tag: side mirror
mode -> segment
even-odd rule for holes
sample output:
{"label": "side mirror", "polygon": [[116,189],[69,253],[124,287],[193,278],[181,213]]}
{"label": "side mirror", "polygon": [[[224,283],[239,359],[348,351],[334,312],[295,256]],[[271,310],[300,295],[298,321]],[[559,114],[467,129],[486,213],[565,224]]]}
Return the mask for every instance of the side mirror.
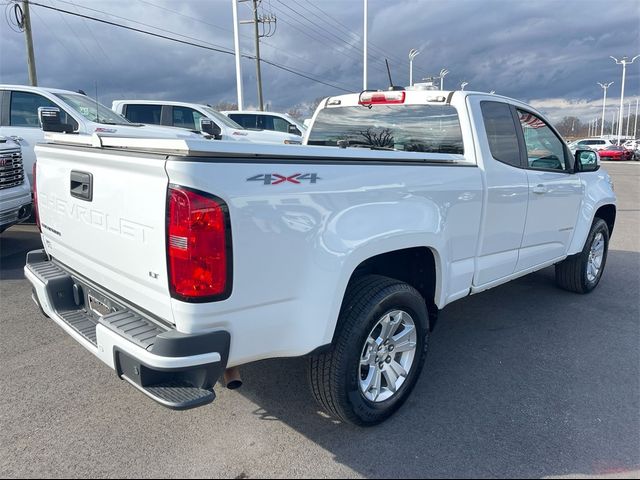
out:
{"label": "side mirror", "polygon": [[221,135],[222,133],[220,127],[211,120],[207,118],[200,118],[200,131],[209,135],[217,139],[221,139]]}
{"label": "side mirror", "polygon": [[591,172],[596,171],[600,168],[599,159],[597,152],[590,150],[582,150],[578,149],[575,154],[575,159],[576,171],[583,172]]}
{"label": "side mirror", "polygon": [[289,123],[288,129],[288,133],[296,135],[302,136],[302,134],[296,125],[290,124]]}
{"label": "side mirror", "polygon": [[62,123],[60,117],[60,109],[56,107],[38,107],[38,117],[43,131],[48,132],[69,133],[73,133],[74,130],[73,125]]}

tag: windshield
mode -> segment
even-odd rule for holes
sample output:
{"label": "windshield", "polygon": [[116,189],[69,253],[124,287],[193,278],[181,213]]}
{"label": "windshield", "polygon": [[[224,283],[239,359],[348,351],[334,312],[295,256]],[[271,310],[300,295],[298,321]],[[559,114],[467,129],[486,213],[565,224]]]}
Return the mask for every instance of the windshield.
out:
{"label": "windshield", "polygon": [[202,107],[203,110],[209,115],[212,120],[215,120],[224,125],[230,128],[240,130],[244,130],[246,129],[225,115],[209,107]]}
{"label": "windshield", "polygon": [[349,106],[323,109],[318,115],[311,130],[307,145],[338,146],[338,142],[349,147],[357,147],[386,150],[439,153],[464,154],[462,135],[458,115],[454,107],[446,105],[376,105],[370,109],[363,106]]}
{"label": "windshield", "polygon": [[55,94],[85,118],[90,121],[97,123],[113,125],[134,125],[125,118],[119,115],[110,109],[90,98],[81,94]]}

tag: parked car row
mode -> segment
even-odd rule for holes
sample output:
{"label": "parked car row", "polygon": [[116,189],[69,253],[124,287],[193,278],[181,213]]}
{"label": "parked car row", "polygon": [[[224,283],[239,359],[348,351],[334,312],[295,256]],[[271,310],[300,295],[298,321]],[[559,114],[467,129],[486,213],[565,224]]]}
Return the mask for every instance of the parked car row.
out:
{"label": "parked car row", "polygon": [[609,139],[597,138],[587,138],[574,141],[568,144],[570,149],[574,154],[577,149],[590,149],[598,152],[601,159],[608,160],[621,160],[625,161],[634,160],[640,160],[640,143],[636,140],[631,140],[627,141],[620,146]]}
{"label": "parked car row", "polygon": [[[199,138],[203,135],[220,140],[278,144],[299,145],[302,141],[301,135],[305,127],[286,115],[269,112],[227,112],[223,114],[206,105],[178,102],[138,100],[115,100],[112,110],[84,94],[66,90],[18,85],[0,85],[0,135],[10,138],[22,147],[24,169],[30,183],[33,184],[32,169],[35,159],[34,146],[45,139],[39,117],[39,108],[58,109],[63,131],[70,133],[91,134],[95,132],[106,135],[152,138]],[[234,117],[252,127],[247,128],[233,121]],[[201,120],[206,122],[207,132],[202,130]]]}

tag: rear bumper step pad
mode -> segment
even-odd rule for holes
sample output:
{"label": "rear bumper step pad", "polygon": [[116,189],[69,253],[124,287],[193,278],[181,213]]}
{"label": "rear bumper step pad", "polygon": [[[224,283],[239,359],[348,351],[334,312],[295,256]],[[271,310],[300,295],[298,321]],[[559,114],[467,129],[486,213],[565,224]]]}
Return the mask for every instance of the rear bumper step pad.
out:
{"label": "rear bumper step pad", "polygon": [[[61,265],[48,257],[44,249],[28,253],[25,271],[34,288],[34,299],[45,315],[65,324],[91,344],[95,353],[100,351],[98,329],[104,327],[113,332],[109,336],[116,339],[113,343],[112,358],[103,361],[111,361],[119,377],[162,405],[174,409],[189,409],[212,402],[216,398],[212,388],[226,367],[231,336],[225,330],[200,334],[185,334],[161,325],[126,307],[111,296],[91,288],[85,280],[69,272]],[[101,316],[89,307],[88,292],[95,294],[103,305],[113,311]],[[153,361],[161,359],[166,367],[160,367]],[[40,299],[37,295],[46,295],[46,299]],[[198,358],[209,358],[208,362]],[[107,335],[103,329],[101,335]]]}

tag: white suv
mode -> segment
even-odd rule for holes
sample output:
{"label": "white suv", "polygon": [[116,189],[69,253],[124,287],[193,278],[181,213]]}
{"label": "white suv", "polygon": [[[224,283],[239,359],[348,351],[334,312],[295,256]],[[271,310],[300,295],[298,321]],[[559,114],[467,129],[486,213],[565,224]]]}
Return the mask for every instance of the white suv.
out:
{"label": "white suv", "polygon": [[581,139],[571,143],[570,148],[574,151],[578,148],[586,148],[596,150],[596,151],[605,149],[615,145],[612,141],[608,139],[596,138],[589,138],[585,139]]}

